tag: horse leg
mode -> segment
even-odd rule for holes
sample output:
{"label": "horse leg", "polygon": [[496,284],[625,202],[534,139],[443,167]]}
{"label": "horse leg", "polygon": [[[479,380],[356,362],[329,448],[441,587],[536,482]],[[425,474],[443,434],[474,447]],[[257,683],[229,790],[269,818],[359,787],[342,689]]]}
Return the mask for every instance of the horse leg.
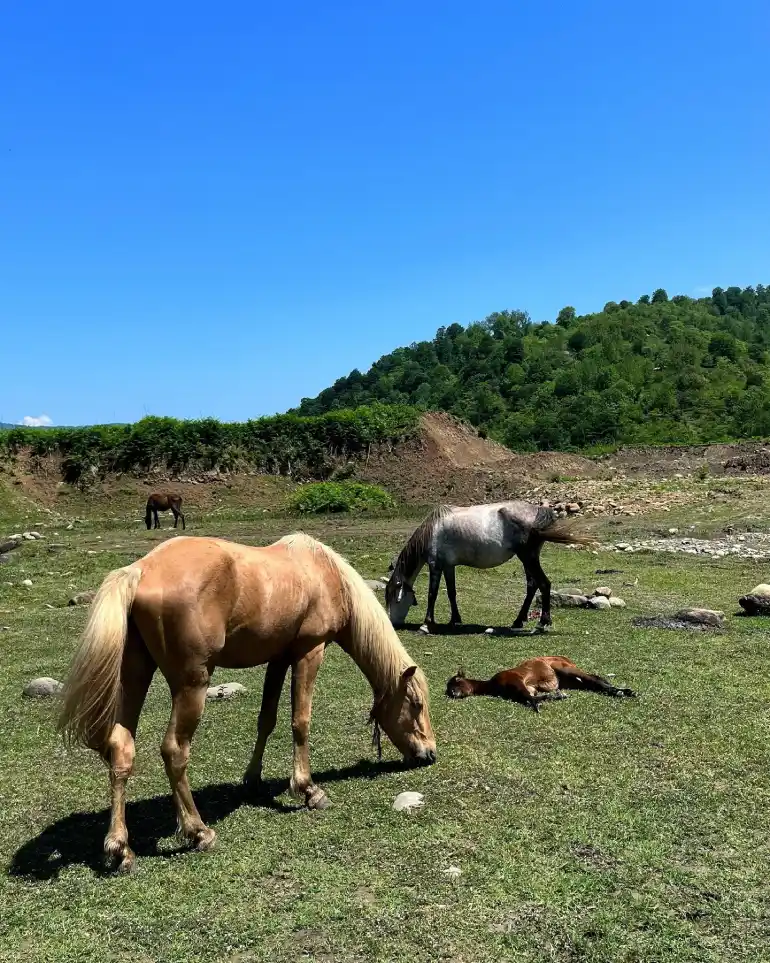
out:
{"label": "horse leg", "polygon": [[447,566],[444,571],[445,582],[447,593],[451,608],[450,625],[462,624],[462,620],[457,606],[455,566]]}
{"label": "horse leg", "polygon": [[531,570],[541,594],[542,604],[541,609],[542,609],[539,623],[542,628],[552,625],[552,621],[550,611],[550,603],[551,585],[550,581],[543,571],[539,558],[542,545],[539,545],[533,554],[531,562]]}
{"label": "horse leg", "polygon": [[184,515],[180,510],[178,514],[181,519],[182,523],[182,529],[185,530],[186,528],[185,516]]}
{"label": "horse leg", "polygon": [[159,520],[158,509],[154,505],[153,509],[154,519],[154,529],[160,529],[161,526]]}
{"label": "horse leg", "polygon": [[323,790],[313,784],[310,767],[308,738],[312,707],[313,689],[319,669],[325,653],[325,645],[321,643],[293,663],[291,684],[292,706],[293,772],[290,783],[291,792],[299,798],[303,798],[308,809],[324,809],[330,805],[330,801]]}
{"label": "horse leg", "polygon": [[174,524],[173,526],[176,530],[178,523],[179,517],[179,513],[176,508],[172,507],[172,513],[174,517]]}
{"label": "horse leg", "polygon": [[125,816],[126,784],[133,770],[135,754],[135,737],[138,720],[156,666],[133,624],[129,621],[129,629],[121,669],[121,699],[115,724],[109,737],[103,757],[110,770],[111,800],[111,811],[109,827],[104,842],[105,859],[109,863],[116,864],[119,871],[126,873],[131,871],[135,864],[135,855],[128,845],[128,833]]}
{"label": "horse leg", "polygon": [[194,685],[187,684],[173,692],[171,719],[161,747],[161,752],[170,784],[181,835],[199,850],[204,851],[212,848],[216,838],[215,832],[203,823],[192,796],[187,775],[187,769],[192,738],[201,718],[205,703],[209,674],[204,671]]}
{"label": "horse leg", "polygon": [[429,583],[428,600],[425,621],[425,625],[435,625],[435,605],[439,591],[442,574],[442,570],[434,563],[429,563]]}
{"label": "horse leg", "polygon": [[598,692],[609,696],[620,697],[635,697],[636,693],[628,688],[620,688],[615,686],[607,680],[597,675],[585,673],[577,667],[560,667],[553,669],[556,673],[561,688],[584,690]]}
{"label": "horse leg", "polygon": [[250,762],[244,775],[244,783],[259,790],[262,778],[263,757],[266,744],[276,725],[278,706],[286,674],[289,667],[289,662],[282,660],[268,663],[264,684],[262,702],[258,720],[258,733],[256,742]]}
{"label": "horse leg", "polygon": [[537,590],[537,583],[531,570],[531,561],[526,553],[521,553],[519,557],[524,567],[526,582],[526,591],[524,600],[521,608],[512,626],[515,629],[520,629],[524,627],[528,619],[530,606]]}

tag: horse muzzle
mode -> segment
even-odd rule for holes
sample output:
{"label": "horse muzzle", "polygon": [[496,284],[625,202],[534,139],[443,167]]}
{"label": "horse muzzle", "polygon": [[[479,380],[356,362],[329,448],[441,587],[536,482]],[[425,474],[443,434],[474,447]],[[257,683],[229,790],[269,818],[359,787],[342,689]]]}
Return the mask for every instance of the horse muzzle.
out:
{"label": "horse muzzle", "polygon": [[435,763],[437,758],[435,748],[424,748],[407,758],[408,763],[415,767],[422,767],[429,766]]}

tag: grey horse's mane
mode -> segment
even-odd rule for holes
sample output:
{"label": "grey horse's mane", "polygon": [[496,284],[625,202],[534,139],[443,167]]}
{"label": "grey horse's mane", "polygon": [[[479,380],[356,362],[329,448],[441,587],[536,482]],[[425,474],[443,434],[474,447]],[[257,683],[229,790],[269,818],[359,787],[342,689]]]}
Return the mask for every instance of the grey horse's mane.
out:
{"label": "grey horse's mane", "polygon": [[409,578],[424,560],[429,545],[437,523],[452,512],[452,507],[447,505],[439,505],[429,514],[412,534],[401,551],[395,562],[392,577],[397,576],[405,579]]}

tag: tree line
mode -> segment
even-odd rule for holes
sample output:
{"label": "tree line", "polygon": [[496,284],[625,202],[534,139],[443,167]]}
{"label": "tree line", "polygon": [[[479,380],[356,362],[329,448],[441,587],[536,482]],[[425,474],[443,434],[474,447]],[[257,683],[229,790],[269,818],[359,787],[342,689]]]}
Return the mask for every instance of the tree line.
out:
{"label": "tree line", "polygon": [[450,411],[516,450],[578,449],[617,444],[703,443],[770,435],[770,287],[715,288],[710,297],[669,296],[662,288],[635,301],[608,302],[600,312],[579,316],[573,307],[562,308],[554,322],[533,322],[525,311],[502,311],[464,327],[458,323],[439,328],[433,340],[414,343],[383,356],[365,373],[356,369],[313,398],[304,398],[295,413],[309,416],[376,402]]}

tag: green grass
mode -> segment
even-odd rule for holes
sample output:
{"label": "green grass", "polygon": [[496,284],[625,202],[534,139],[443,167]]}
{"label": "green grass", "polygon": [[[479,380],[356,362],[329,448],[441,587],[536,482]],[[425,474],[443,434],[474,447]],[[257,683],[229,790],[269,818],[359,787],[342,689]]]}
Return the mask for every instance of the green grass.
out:
{"label": "green grass", "polygon": [[[737,595],[766,578],[757,562],[676,557],[596,555],[548,547],[542,558],[556,588],[610,584],[629,606],[603,614],[556,609],[554,631],[544,638],[401,634],[407,647],[429,676],[439,761],[428,770],[400,771],[388,743],[382,767],[376,764],[365,723],[372,698],[365,680],[339,649],[330,649],[319,677],[311,733],[312,769],[334,804],[322,814],[303,811],[284,793],[270,807],[245,801],[239,786],[254,737],[264,670],[220,673],[216,681],[238,679],[250,690],[239,702],[209,704],[194,742],[190,775],[202,814],[218,832],[217,848],[206,855],[176,851],[171,800],[158,750],[171,704],[164,680],[155,679],[139,726],[137,771],[129,785],[128,825],[139,858],[137,874],[125,879],[99,870],[108,801],[107,772],[91,752],[63,750],[53,730],[53,705],[20,699],[23,683],[37,675],[63,676],[87,611],[65,606],[72,592],[96,587],[106,571],[134,559],[170,533],[144,531],[140,520],[90,518],[69,532],[31,510],[17,525],[45,531],[47,541],[25,544],[0,571],[0,714],[1,961],[382,961],[511,959],[525,961],[758,961],[767,958],[770,900],[767,882],[770,785],[767,763],[767,630],[761,622],[732,618],[725,634],[640,631],[631,626],[632,617],[698,603],[734,612]],[[638,690],[639,700],[612,700],[580,692],[535,714],[517,706],[483,698],[450,704],[442,697],[446,680],[460,666],[482,677],[534,654],[561,654]],[[296,522],[347,555],[365,576],[379,576],[415,521],[341,519]],[[508,625],[519,606],[524,582],[518,562],[487,572],[460,570],[459,603],[466,623]],[[189,534],[224,534],[253,544],[269,542],[292,528],[292,521],[224,511],[208,521],[190,517]],[[276,780],[288,777],[291,753],[287,686],[276,732],[266,754],[266,776]],[[409,816],[391,811],[392,800],[405,788],[425,793],[425,809]],[[417,582],[422,619],[426,579]],[[622,568],[619,574],[595,575],[596,568]],[[443,588],[438,618],[449,616]],[[462,869],[457,880],[444,874],[449,865]]]}

